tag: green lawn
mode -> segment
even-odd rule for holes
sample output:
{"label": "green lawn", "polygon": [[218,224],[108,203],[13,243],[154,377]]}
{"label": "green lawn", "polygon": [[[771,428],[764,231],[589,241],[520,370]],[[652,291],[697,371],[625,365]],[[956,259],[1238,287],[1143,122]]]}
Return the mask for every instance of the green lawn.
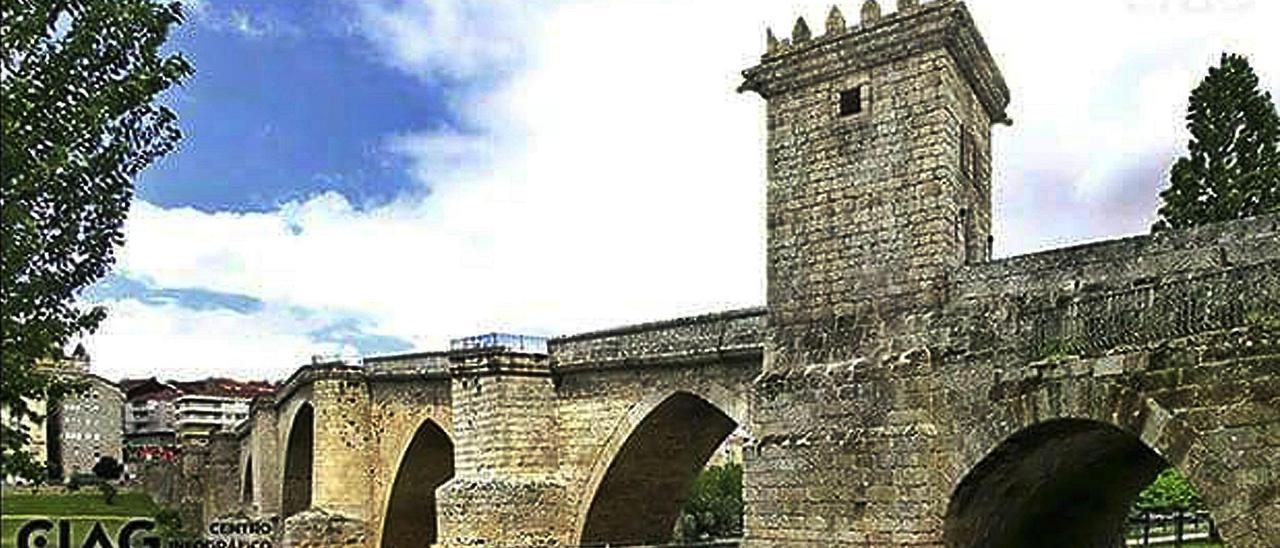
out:
{"label": "green lawn", "polygon": [[0,548],[15,548],[18,529],[29,520],[36,517],[45,517],[53,520],[70,519],[74,539],[70,546],[80,546],[96,522],[101,521],[114,542],[118,529],[132,517],[153,517],[160,508],[144,493],[123,492],[118,494],[113,504],[106,504],[101,493],[94,490],[77,493],[58,493],[22,494],[0,493]]}
{"label": "green lawn", "polygon": [[111,505],[106,504],[103,496],[99,491],[94,490],[84,492],[57,494],[0,494],[4,516],[14,515],[75,516],[81,515],[96,516],[153,516],[159,509],[147,494],[135,492],[120,492]]}

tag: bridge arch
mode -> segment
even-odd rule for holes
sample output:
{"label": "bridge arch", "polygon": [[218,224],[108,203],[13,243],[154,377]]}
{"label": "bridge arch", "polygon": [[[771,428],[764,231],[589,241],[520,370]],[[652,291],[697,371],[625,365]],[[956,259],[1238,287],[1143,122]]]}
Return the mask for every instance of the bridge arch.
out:
{"label": "bridge arch", "polygon": [[432,419],[424,419],[404,448],[387,500],[380,546],[391,548],[406,546],[430,546],[438,541],[438,519],[436,505],[436,489],[454,475],[454,445],[448,433]]}
{"label": "bridge arch", "polygon": [[314,467],[314,440],[315,426],[314,407],[308,402],[302,402],[293,414],[285,448],[281,503],[282,516],[287,517],[306,509],[312,505],[312,495]]}
{"label": "bridge arch", "polygon": [[746,418],[746,398],[719,387],[711,387],[698,392],[682,391],[654,393],[634,404],[615,428],[598,454],[579,503],[576,529],[581,545],[658,543],[669,540],[691,484],[715,450]]}
{"label": "bridge arch", "polygon": [[1122,386],[1086,378],[1050,383],[1000,402],[970,435],[977,440],[960,451],[964,473],[955,484],[946,508],[943,531],[947,547],[987,546],[993,548],[1028,546],[1117,546],[1127,513],[1139,492],[1165,467],[1176,466],[1193,482],[1229,540],[1234,536],[1220,512],[1232,490],[1223,479],[1202,472],[1213,452],[1195,432],[1153,400]]}

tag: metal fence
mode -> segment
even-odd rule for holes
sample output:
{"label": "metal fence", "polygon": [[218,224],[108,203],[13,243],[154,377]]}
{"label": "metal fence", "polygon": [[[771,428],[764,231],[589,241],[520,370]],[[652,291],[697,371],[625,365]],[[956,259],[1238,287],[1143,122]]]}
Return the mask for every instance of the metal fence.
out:
{"label": "metal fence", "polygon": [[490,333],[470,337],[454,339],[450,342],[450,351],[490,349],[532,354],[547,354],[548,350],[547,338],[542,337],[502,333]]}
{"label": "metal fence", "polygon": [[669,543],[654,544],[616,543],[586,544],[575,545],[568,548],[736,548],[742,545],[742,538],[731,538],[729,539],[719,539],[696,541],[673,541]]}
{"label": "metal fence", "polygon": [[1126,525],[1126,546],[1172,546],[1179,547],[1189,542],[1222,542],[1216,526],[1208,512],[1199,511],[1195,512],[1178,512],[1166,514],[1146,512],[1128,517]]}
{"label": "metal fence", "polygon": [[1058,306],[1036,310],[1026,316],[1030,331],[1028,351],[1034,359],[1058,354],[1085,355],[1097,353],[1123,345],[1138,345],[1202,332],[1276,320],[1280,315],[1280,260],[1262,263],[1174,281],[1154,283],[1121,291],[1081,297]]}

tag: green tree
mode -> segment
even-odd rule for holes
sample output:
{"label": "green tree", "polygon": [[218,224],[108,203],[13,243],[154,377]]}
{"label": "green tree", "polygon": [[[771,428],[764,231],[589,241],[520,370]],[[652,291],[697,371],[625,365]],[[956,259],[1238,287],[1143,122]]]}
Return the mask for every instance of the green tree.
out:
{"label": "green tree", "polygon": [[103,492],[106,504],[113,504],[115,496],[117,491],[114,482],[122,476],[124,468],[122,464],[116,459],[110,456],[102,456],[92,469],[95,476],[102,480],[99,484],[100,490]]}
{"label": "green tree", "polygon": [[1244,56],[1223,53],[1219,67],[1210,68],[1208,75],[1191,93],[1186,121],[1191,135],[1187,155],[1178,159],[1171,170],[1171,185],[1160,194],[1163,201],[1154,230],[1174,229],[1280,211],[1280,119],[1270,94],[1259,89],[1259,79]]}
{"label": "green tree", "polygon": [[717,466],[709,466],[701,472],[691,489],[690,496],[681,512],[680,535],[685,541],[693,541],[702,539],[735,537],[741,535],[743,526],[742,467],[735,462]]}
{"label": "green tree", "polygon": [[157,158],[172,150],[180,138],[175,112],[157,103],[157,96],[192,73],[191,65],[180,55],[161,52],[172,28],[183,20],[180,5],[141,0],[0,0],[0,33],[4,40],[4,53],[0,58],[0,206],[4,240],[0,252],[0,368],[0,402],[12,419],[0,425],[0,475],[31,467],[25,448],[30,438],[22,420],[42,421],[29,402],[63,396],[74,386],[36,366],[43,361],[62,357],[59,350],[75,337],[92,331],[105,316],[104,309],[77,305],[78,292],[104,275],[113,263],[113,249],[124,241],[122,227],[132,197],[132,178]]}
{"label": "green tree", "polygon": [[1140,493],[1134,504],[1135,510],[1161,512],[1186,511],[1201,510],[1205,507],[1199,495],[1187,479],[1176,468],[1168,468],[1159,474],[1155,480]]}

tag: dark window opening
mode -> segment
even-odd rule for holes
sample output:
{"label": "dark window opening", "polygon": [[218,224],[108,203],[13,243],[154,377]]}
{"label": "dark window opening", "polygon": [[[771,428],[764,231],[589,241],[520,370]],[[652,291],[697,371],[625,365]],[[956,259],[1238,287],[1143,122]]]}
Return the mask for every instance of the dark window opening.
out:
{"label": "dark window opening", "polygon": [[974,172],[975,148],[972,135],[968,129],[962,127],[960,139],[960,165],[962,174],[966,177],[972,177]]}
{"label": "dark window opening", "polygon": [[972,232],[973,224],[970,214],[967,208],[961,208],[959,212],[958,224],[956,228],[959,247],[962,255],[963,263],[968,264],[973,263],[973,251],[972,246],[974,245]]}
{"label": "dark window opening", "polygon": [[984,179],[984,167],[982,159],[982,155],[978,148],[976,138],[970,133],[970,138],[972,159],[971,161],[973,176],[976,180],[980,180]]}
{"label": "dark window opening", "polygon": [[858,114],[862,112],[862,86],[857,86],[851,89],[841,92],[839,99],[839,112],[840,116],[848,116]]}

